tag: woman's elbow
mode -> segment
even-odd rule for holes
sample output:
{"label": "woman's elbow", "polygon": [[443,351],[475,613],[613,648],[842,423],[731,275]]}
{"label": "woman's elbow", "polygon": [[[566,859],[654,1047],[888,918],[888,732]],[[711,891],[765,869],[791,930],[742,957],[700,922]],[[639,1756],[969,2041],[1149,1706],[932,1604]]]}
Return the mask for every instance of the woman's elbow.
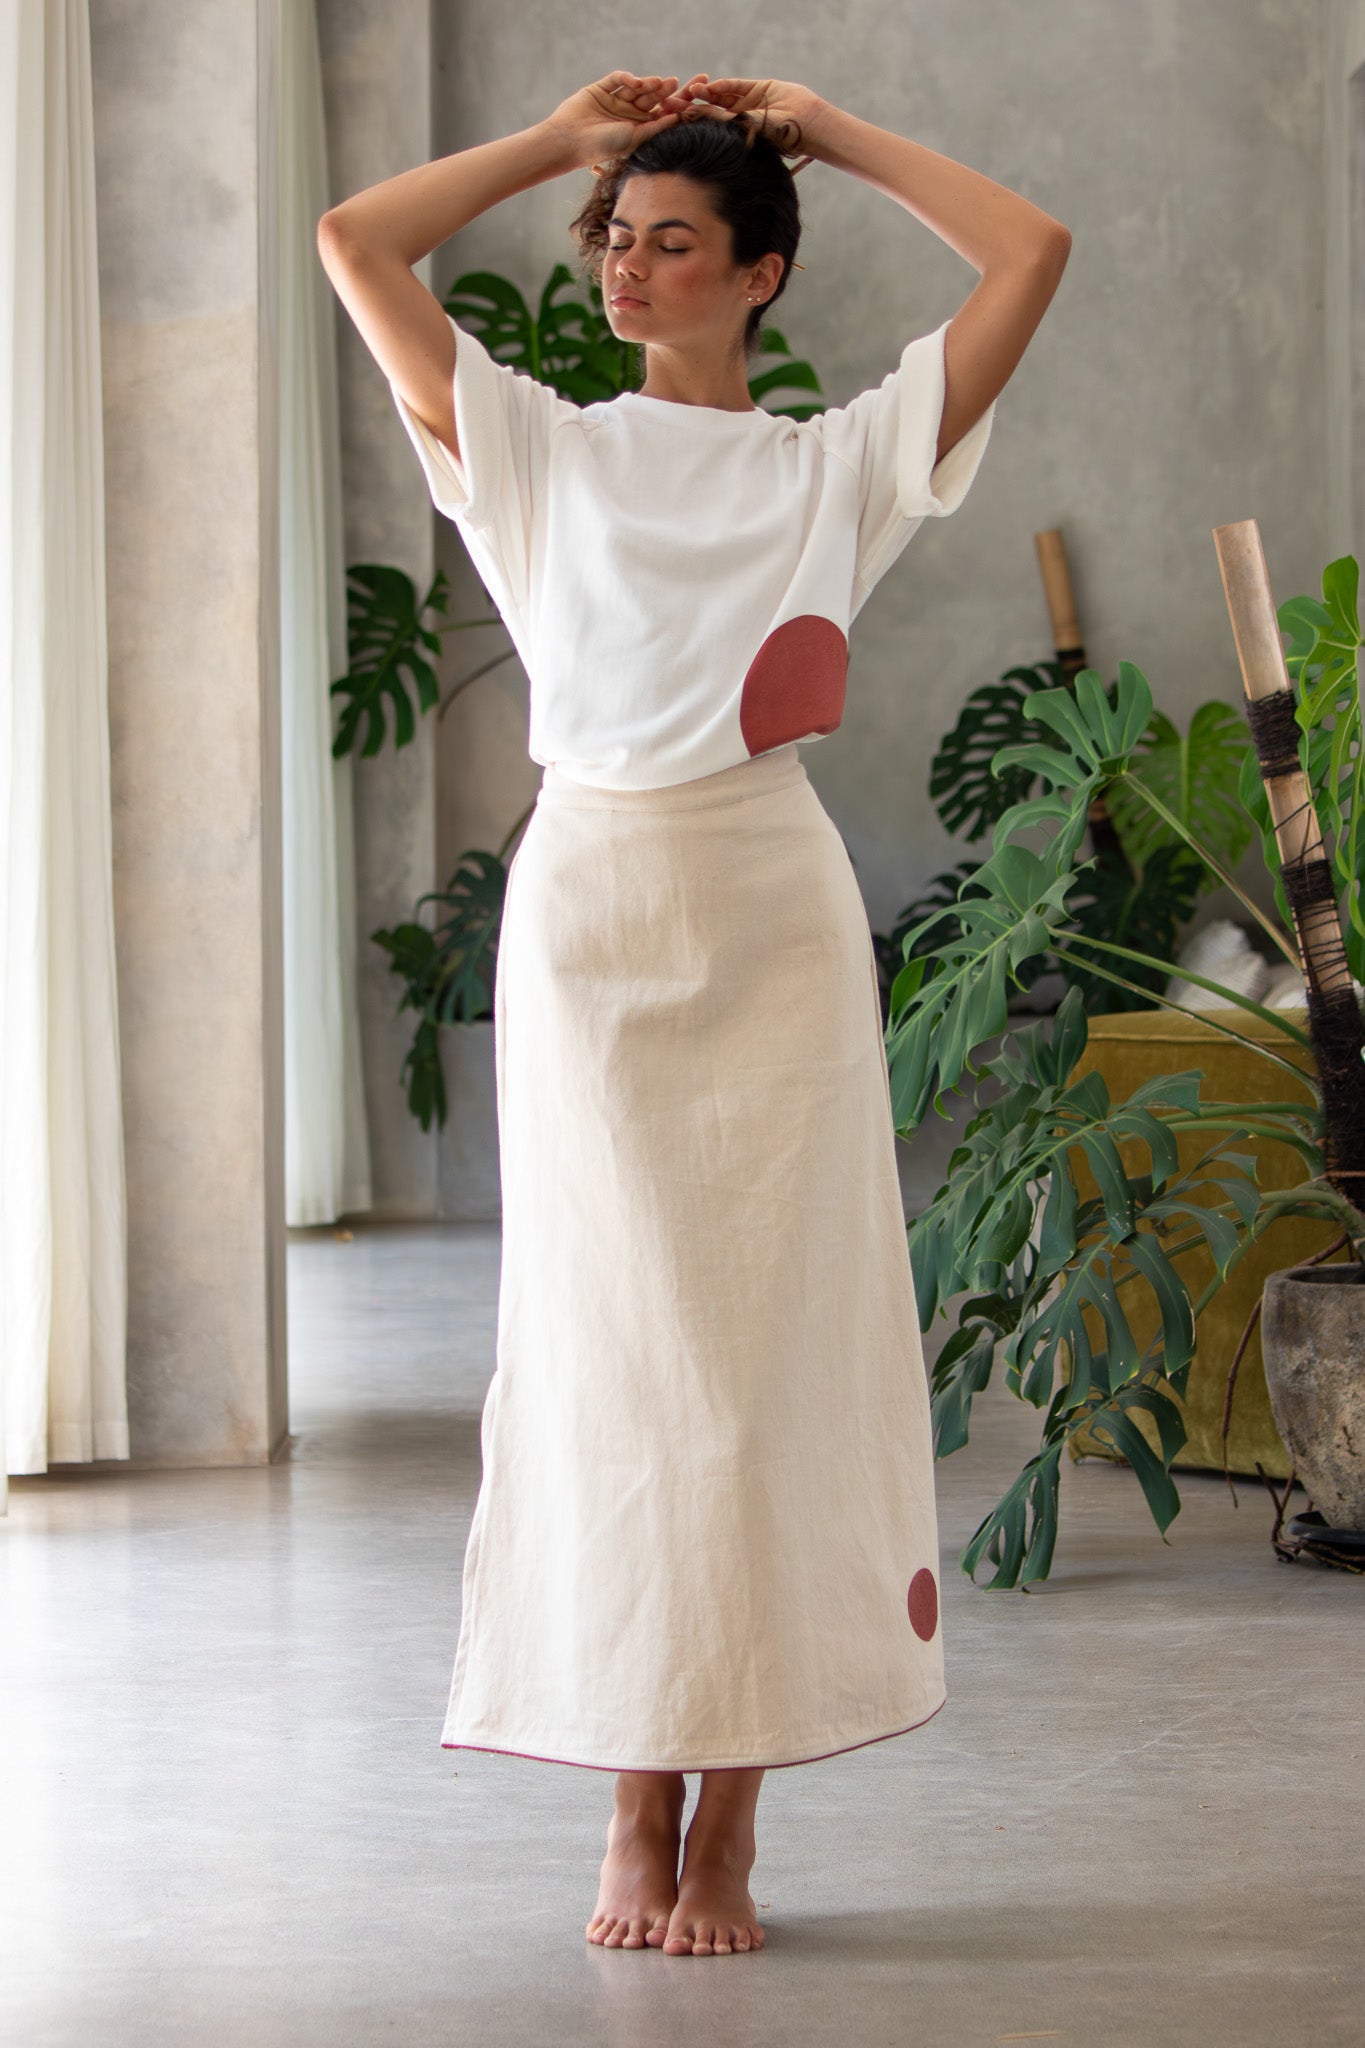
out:
{"label": "woman's elbow", "polygon": [[1048,255],[1057,266],[1059,271],[1064,268],[1069,257],[1072,244],[1072,235],[1070,230],[1061,222],[1052,222],[1046,245]]}
{"label": "woman's elbow", "polygon": [[347,233],[340,208],[332,208],[323,213],[317,222],[316,237],[318,251],[325,264],[329,256],[334,257],[341,255],[347,240]]}

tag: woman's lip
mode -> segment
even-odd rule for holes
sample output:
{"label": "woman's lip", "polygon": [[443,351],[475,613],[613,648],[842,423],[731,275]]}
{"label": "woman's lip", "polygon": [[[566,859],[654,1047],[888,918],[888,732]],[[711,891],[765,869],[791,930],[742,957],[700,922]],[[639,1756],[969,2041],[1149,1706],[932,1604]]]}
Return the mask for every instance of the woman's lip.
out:
{"label": "woman's lip", "polygon": [[616,304],[628,303],[643,305],[649,303],[635,295],[618,293],[612,295],[611,303]]}

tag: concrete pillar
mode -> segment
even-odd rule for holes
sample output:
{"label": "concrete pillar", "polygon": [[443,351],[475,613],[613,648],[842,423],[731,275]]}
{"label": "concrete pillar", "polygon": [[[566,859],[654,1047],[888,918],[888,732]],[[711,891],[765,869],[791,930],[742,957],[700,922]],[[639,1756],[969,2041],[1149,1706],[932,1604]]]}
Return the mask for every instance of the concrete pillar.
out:
{"label": "concrete pillar", "polygon": [[129,1392],[133,1460],[144,1465],[265,1463],[287,1437],[283,1192],[281,896],[273,259],[276,0],[91,0],[105,420],[115,903],[129,1192]]}
{"label": "concrete pillar", "polygon": [[[436,1131],[424,1133],[407,1108],[400,1071],[413,1034],[414,1013],[396,1011],[401,988],[370,934],[411,918],[417,897],[436,886],[434,730],[428,715],[409,746],[356,761],[355,792],[359,997],[376,1216],[429,1217],[437,1215],[438,1146]],[[317,0],[333,202],[431,157],[431,0]],[[345,310],[338,304],[338,348],[347,561],[396,564],[425,592],[433,573],[433,510],[418,464],[397,415],[386,381]],[[429,260],[417,272],[430,284]]]}
{"label": "concrete pillar", "polygon": [[1325,560],[1349,552],[1359,555],[1365,524],[1365,484],[1360,477],[1360,458],[1365,449],[1365,0],[1330,0],[1324,15],[1323,139],[1325,276],[1324,281],[1325,375],[1327,431],[1323,470],[1327,531]]}

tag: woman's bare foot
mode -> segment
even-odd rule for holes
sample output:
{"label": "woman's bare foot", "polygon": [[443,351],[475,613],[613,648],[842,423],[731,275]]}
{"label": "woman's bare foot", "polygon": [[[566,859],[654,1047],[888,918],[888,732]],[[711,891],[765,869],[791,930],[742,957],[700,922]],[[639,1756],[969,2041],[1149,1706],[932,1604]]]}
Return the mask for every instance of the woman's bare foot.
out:
{"label": "woman's bare foot", "polygon": [[585,1930],[588,1939],[600,1945],[620,1947],[662,1946],[678,1892],[678,1861],[685,1782],[682,1773],[622,1772],[616,1779],[616,1807],[608,1826],[608,1849],[602,1864],[596,1909]]}
{"label": "woman's bare foot", "polygon": [[747,1881],[756,1856],[754,1814],[763,1773],[761,1769],[704,1771],[697,1807],[687,1831],[682,1871],[663,1946],[665,1954],[724,1954],[760,1950],[766,1940]]}

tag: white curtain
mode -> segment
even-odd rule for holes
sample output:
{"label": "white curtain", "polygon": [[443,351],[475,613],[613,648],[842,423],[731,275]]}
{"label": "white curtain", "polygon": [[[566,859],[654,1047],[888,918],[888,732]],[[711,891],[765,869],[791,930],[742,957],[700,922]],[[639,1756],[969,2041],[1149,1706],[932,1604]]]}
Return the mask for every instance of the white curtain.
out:
{"label": "white curtain", "polygon": [[128,1457],[126,1350],[127,1232],[112,894],[101,374],[89,34],[86,0],[5,0],[0,7],[0,1434],[0,1506],[7,1506],[6,1474],[42,1473],[52,1463]]}
{"label": "white curtain", "polygon": [[328,685],[346,671],[346,602],[333,292],[316,253],[316,223],[330,203],[320,59],[313,0],[283,0],[280,109],[280,459],[284,882],[286,1217],[289,1224],[316,1224],[371,1207],[370,1159],[363,1093],[358,1010],[351,758],[331,759],[334,723]]}

